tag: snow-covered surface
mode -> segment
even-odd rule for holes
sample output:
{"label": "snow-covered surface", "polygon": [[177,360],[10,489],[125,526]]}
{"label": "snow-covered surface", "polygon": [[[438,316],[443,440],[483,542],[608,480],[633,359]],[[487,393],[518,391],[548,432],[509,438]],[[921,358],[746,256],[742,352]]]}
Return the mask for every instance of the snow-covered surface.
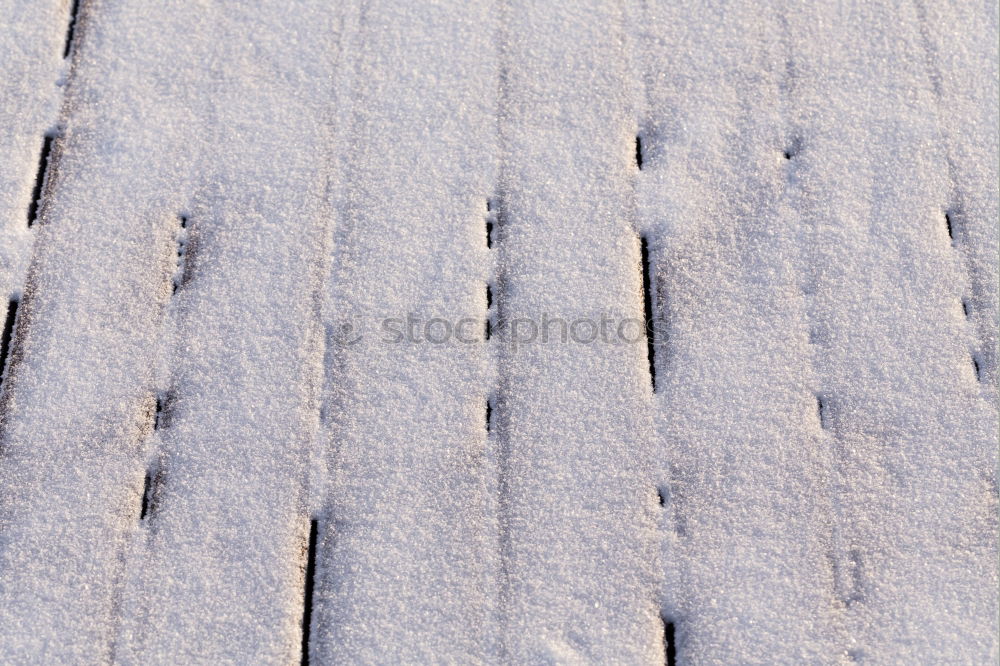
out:
{"label": "snow-covered surface", "polygon": [[[696,0],[234,2],[80,0],[68,49],[73,4],[65,0],[0,0],[0,286],[20,305],[0,397],[0,660],[6,663],[258,663],[309,662],[620,663],[676,663],[996,663],[998,656],[997,484],[998,18],[996,2]],[[631,324],[644,317],[644,253],[655,329],[652,386],[646,340]],[[34,224],[28,215],[45,135],[55,136]]]}

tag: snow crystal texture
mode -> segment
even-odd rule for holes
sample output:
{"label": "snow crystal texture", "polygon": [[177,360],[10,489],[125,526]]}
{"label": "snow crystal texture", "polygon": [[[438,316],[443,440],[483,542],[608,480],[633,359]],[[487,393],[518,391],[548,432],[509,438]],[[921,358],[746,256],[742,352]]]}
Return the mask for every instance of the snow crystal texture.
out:
{"label": "snow crystal texture", "polygon": [[6,296],[0,393],[0,660],[4,663],[363,663],[992,664],[998,659],[998,9],[996,1],[576,0],[348,0],[219,0],[0,0],[0,287]]}

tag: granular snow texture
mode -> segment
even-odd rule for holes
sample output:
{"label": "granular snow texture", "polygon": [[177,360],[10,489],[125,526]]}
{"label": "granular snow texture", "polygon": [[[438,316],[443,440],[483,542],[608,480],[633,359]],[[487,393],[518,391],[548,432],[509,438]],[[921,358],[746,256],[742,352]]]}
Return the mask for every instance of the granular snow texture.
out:
{"label": "granular snow texture", "polygon": [[998,9],[995,0],[782,1],[778,0],[435,0],[261,0],[0,0],[0,286],[8,297],[0,394],[0,661],[7,663],[365,663],[992,664],[998,659]]}

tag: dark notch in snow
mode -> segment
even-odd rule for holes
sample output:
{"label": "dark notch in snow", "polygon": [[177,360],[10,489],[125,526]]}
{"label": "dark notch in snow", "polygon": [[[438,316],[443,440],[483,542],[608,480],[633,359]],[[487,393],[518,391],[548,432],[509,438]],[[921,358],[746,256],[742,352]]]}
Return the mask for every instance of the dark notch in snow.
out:
{"label": "dark notch in snow", "polygon": [[492,326],[490,314],[493,299],[491,286],[487,282],[486,287],[486,310],[484,336],[487,341],[490,339],[492,331],[491,328]]}
{"label": "dark notch in snow", "polygon": [[816,395],[817,409],[817,415],[821,428],[827,428],[827,412],[826,414],[827,407],[826,403],[821,395]]}
{"label": "dark notch in snow", "polygon": [[668,493],[667,489],[662,486],[658,486],[656,489],[659,504],[661,507],[665,506]]}
{"label": "dark notch in snow", "polygon": [[[956,236],[960,213],[954,208],[950,208],[945,211],[943,216],[947,232],[952,246],[956,247]],[[980,360],[974,350],[970,353],[972,365],[976,379],[979,383],[983,380]],[[960,302],[965,317],[970,319],[970,308],[967,300],[963,297]]]}
{"label": "dark notch in snow", "polygon": [[309,649],[313,604],[313,600],[318,534],[318,523],[317,519],[311,519],[306,558],[306,567],[305,574],[302,625],[301,658],[300,662],[302,666],[306,666],[310,663],[309,654]]}
{"label": "dark notch in snow", "polygon": [[32,193],[32,197],[27,210],[27,223],[29,228],[33,226],[37,218],[44,186],[47,176],[54,139],[53,133],[48,133],[44,136],[42,148],[40,154],[34,187]]}
{"label": "dark notch in snow", "polygon": [[153,476],[151,471],[147,470],[144,480],[144,484],[141,499],[140,515],[139,517],[140,521],[145,520],[148,514],[150,505],[150,496],[152,488],[152,484]]}
{"label": "dark notch in snow", "polygon": [[488,435],[491,430],[492,410],[492,406],[491,401],[488,397],[485,404],[485,421],[486,431]]}
{"label": "dark notch in snow", "polygon": [[783,156],[785,160],[790,160],[797,156],[801,151],[802,142],[800,137],[794,136],[789,142],[783,152]]}
{"label": "dark notch in snow", "polygon": [[157,394],[154,417],[154,430],[160,429],[166,426],[166,421],[164,411],[164,406],[165,399],[161,396]]}
{"label": "dark notch in snow", "polygon": [[63,58],[67,58],[71,54],[74,37],[77,18],[79,11],[80,0],[73,0],[70,11],[68,22],[63,54]]}
{"label": "dark notch in snow", "polygon": [[164,474],[158,463],[154,462],[147,469],[144,479],[144,483],[142,493],[140,500],[140,513],[139,518],[140,522],[146,521],[156,513],[160,493],[164,480]]}
{"label": "dark notch in snow", "polygon": [[635,158],[637,167],[640,171],[643,167],[643,155],[641,138],[638,134],[635,138]]}
{"label": "dark notch in snow", "polygon": [[161,394],[157,394],[154,418],[154,430],[161,430],[170,427],[171,411],[176,398],[175,394],[172,390]]}
{"label": "dark notch in snow", "polygon": [[955,241],[954,228],[954,212],[949,210],[944,212],[944,219],[948,235],[953,245]]}
{"label": "dark notch in snow", "polygon": [[188,251],[187,234],[187,227],[189,219],[187,215],[182,214],[178,216],[180,227],[177,237],[177,266],[173,281],[172,290],[174,294],[187,280],[187,265],[186,256]]}
{"label": "dark notch in snow", "polygon": [[647,341],[647,354],[652,389],[654,393],[656,389],[655,360],[655,353],[652,300],[650,284],[650,269],[648,243],[646,236],[641,236],[640,241],[643,296],[644,310],[644,325]]}
{"label": "dark notch in snow", "polygon": [[19,303],[17,299],[11,299],[8,304],[8,308],[0,341],[0,383],[6,375],[9,355],[13,339],[14,329]]}
{"label": "dark notch in snow", "polygon": [[677,662],[676,635],[676,630],[675,623],[671,620],[665,617],[661,617],[664,629],[665,666],[676,666]]}
{"label": "dark notch in snow", "polygon": [[492,236],[494,224],[494,221],[496,217],[495,211],[496,207],[492,199],[488,198],[486,202],[486,210],[487,212],[485,224],[486,234],[486,245],[487,249],[492,249]]}

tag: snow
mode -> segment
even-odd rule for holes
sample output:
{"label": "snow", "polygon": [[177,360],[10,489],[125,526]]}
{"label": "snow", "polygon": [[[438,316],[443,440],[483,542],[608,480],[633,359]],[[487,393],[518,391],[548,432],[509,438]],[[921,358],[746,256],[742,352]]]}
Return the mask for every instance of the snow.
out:
{"label": "snow", "polygon": [[[0,659],[6,662],[239,663],[309,662],[664,663],[666,622],[675,626],[677,663],[994,663],[1000,656],[997,634],[998,20],[996,4],[648,0],[533,3],[522,0],[208,3],[81,0],[66,59],[69,1],[0,0],[0,149],[0,286],[21,305],[0,397]],[[655,391],[644,337],[620,335],[644,313],[641,237],[649,248]],[[27,216],[45,135],[56,136],[36,221]],[[310,520],[318,521],[313,594],[305,600]]]}

